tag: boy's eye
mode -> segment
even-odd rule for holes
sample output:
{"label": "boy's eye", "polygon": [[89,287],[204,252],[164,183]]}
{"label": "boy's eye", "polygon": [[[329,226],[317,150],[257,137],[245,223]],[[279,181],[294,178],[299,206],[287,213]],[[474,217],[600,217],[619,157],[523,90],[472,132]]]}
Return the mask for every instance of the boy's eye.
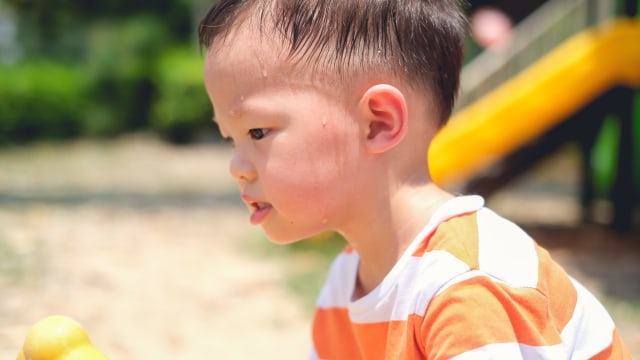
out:
{"label": "boy's eye", "polygon": [[250,129],[248,132],[249,136],[253,139],[255,140],[259,140],[263,138],[267,134],[268,130],[266,129],[258,128],[254,128],[256,129]]}

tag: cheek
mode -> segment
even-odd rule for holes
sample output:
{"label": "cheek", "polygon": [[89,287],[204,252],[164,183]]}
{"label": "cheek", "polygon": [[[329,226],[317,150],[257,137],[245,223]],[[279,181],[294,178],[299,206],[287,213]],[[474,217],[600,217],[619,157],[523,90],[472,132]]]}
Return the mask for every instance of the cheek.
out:
{"label": "cheek", "polygon": [[272,156],[266,163],[266,168],[279,188],[283,189],[292,195],[309,196],[310,192],[326,194],[331,191],[336,191],[344,184],[345,178],[356,165],[357,153],[357,145],[353,142],[348,141],[349,136],[342,132],[331,132],[327,130],[325,134],[322,130],[301,138],[308,140],[289,144],[278,156]]}

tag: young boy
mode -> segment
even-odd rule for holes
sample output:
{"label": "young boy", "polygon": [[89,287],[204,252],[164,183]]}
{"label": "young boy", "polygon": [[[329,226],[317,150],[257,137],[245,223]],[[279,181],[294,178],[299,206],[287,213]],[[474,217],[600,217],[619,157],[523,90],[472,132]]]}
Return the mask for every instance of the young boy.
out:
{"label": "young boy", "polygon": [[431,138],[451,114],[458,86],[466,24],[463,14],[454,0],[219,0],[202,21],[199,34],[202,45],[208,48],[205,61],[205,82],[221,133],[235,144],[229,171],[237,181],[252,224],[261,226],[272,241],[279,244],[291,243],[331,229],[343,235],[350,246],[336,258],[317,305],[313,328],[313,358],[330,359],[617,359],[630,358],[607,312],[589,292],[569,276],[517,226],[486,209],[480,196],[453,196],[432,184],[425,159]]}

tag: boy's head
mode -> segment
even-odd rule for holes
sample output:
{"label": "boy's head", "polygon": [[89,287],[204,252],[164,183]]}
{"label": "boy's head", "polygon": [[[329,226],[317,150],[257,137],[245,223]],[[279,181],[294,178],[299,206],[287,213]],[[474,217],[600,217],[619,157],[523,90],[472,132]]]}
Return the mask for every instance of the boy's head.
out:
{"label": "boy's head", "polygon": [[451,114],[459,85],[459,75],[462,64],[464,38],[466,34],[466,20],[457,0],[219,0],[200,23],[199,38],[202,47],[208,47],[225,38],[239,23],[250,19],[256,21],[262,33],[275,35],[284,45],[285,55],[290,62],[323,74],[335,76],[348,83],[352,79],[373,74],[390,74],[415,89],[426,92],[437,111],[438,125],[444,124]]}
{"label": "boy's head", "polygon": [[438,126],[449,117],[457,89],[465,24],[463,16],[453,0],[220,0],[203,20],[199,34],[202,45],[208,48],[205,63],[205,85],[216,113],[215,119],[222,134],[233,142],[230,170],[251,213],[251,223],[262,226],[270,240],[281,243],[299,240],[327,230],[337,231],[349,238],[375,220],[365,215],[385,204],[406,185],[431,184],[425,159],[429,141]]}

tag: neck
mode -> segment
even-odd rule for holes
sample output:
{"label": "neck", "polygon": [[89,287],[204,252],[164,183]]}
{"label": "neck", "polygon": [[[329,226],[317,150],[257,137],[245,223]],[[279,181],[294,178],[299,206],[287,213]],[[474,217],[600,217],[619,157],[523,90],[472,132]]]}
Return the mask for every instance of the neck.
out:
{"label": "neck", "polygon": [[410,244],[424,227],[438,208],[453,196],[430,183],[419,185],[406,185],[399,188],[388,197],[384,196],[372,200],[373,204],[368,206],[366,212],[367,216],[363,216],[362,221],[341,232],[358,253],[360,257],[360,264],[358,272],[358,283],[353,297],[358,298],[366,294],[378,286],[403,254]]}

